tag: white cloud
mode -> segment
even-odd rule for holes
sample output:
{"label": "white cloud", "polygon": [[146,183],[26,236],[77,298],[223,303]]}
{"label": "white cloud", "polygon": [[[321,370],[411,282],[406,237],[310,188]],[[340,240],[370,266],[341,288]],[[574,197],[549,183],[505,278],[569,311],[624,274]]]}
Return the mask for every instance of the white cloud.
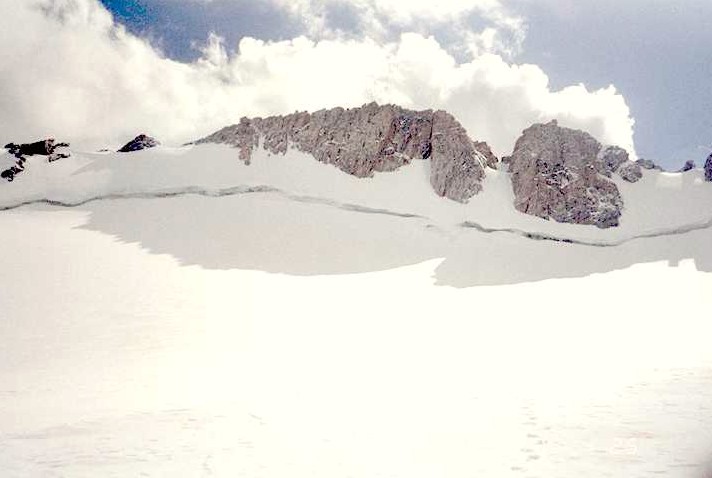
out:
{"label": "white cloud", "polygon": [[191,140],[238,120],[243,115],[267,115],[337,106],[356,106],[372,100],[397,103],[410,108],[444,108],[460,119],[474,138],[488,140],[499,154],[508,154],[521,131],[533,122],[557,118],[565,125],[587,129],[603,141],[632,149],[632,121],[624,99],[612,88],[591,92],[579,85],[551,92],[546,74],[535,65],[515,65],[492,53],[478,53],[470,60],[461,63],[435,40],[412,32],[384,44],[370,39],[331,39],[316,41],[302,37],[287,41],[270,43],[244,37],[235,54],[228,54],[218,37],[210,36],[201,59],[189,65],[165,59],[144,42],[113,24],[110,15],[94,0],[45,1],[43,10],[27,3],[17,6],[0,4],[0,16],[6,24],[22,27],[0,29],[0,56],[6,59],[0,66],[0,136],[7,141],[22,141],[52,134],[62,139],[96,145],[123,141],[142,131],[174,144]]}
{"label": "white cloud", "polygon": [[[447,30],[455,43],[452,47],[457,50],[484,51],[501,53],[512,55],[518,51],[524,38],[526,28],[523,19],[516,15],[499,0],[442,0],[435,2],[431,0],[267,0],[304,22],[310,37],[319,39],[342,37],[344,32],[329,20],[329,12],[340,11],[355,18],[359,24],[360,33],[372,38],[385,39],[390,35],[411,31],[423,33],[440,29]],[[469,22],[471,14],[488,23],[482,30],[474,31]]]}

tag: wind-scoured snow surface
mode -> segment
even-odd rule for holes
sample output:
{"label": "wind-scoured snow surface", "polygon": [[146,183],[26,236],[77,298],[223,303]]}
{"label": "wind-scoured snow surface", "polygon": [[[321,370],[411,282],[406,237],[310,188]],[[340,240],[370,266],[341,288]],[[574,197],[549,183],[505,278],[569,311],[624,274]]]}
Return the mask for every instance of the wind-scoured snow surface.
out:
{"label": "wind-scoured snow surface", "polygon": [[128,154],[79,153],[50,165],[33,156],[13,183],[0,183],[0,259],[3,281],[0,291],[0,473],[3,477],[190,476],[309,477],[651,477],[708,477],[712,455],[712,356],[709,293],[712,288],[712,187],[697,170],[683,174],[648,172],[638,184],[618,183],[626,204],[620,227],[608,230],[543,221],[514,211],[510,180],[503,172],[489,172],[482,192],[465,205],[437,197],[429,186],[427,161],[418,161],[395,172],[360,180],[294,151],[279,157],[258,151],[249,167],[237,160],[237,151],[221,145],[160,148]]}

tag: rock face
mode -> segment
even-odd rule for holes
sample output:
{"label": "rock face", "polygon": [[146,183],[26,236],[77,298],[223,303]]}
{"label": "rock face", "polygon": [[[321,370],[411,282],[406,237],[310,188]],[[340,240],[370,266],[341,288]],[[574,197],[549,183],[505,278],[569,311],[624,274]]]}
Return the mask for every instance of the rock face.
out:
{"label": "rock face", "polygon": [[475,143],[468,137],[464,128],[448,113],[441,111],[412,111],[393,105],[371,103],[358,108],[349,109],[337,108],[310,113],[300,112],[288,115],[263,118],[242,118],[239,123],[222,129],[195,143],[222,143],[238,148],[238,158],[249,165],[254,150],[260,146],[274,154],[285,154],[290,147],[309,154],[322,163],[331,164],[349,174],[359,177],[370,177],[376,172],[392,171],[415,160],[431,160],[430,183],[437,194],[464,203],[481,190],[486,166],[496,167],[497,159],[485,143]]}
{"label": "rock face", "polygon": [[153,138],[144,134],[140,134],[132,140],[119,149],[118,152],[132,152],[154,147],[160,145],[160,142]]}
{"label": "rock face", "polygon": [[546,124],[537,124],[525,130],[517,142],[512,156],[507,159],[514,192],[516,209],[525,213],[560,222],[595,225],[601,228],[617,226],[623,205],[623,200],[615,183],[607,178],[616,172],[628,181],[635,182],[642,176],[639,167],[628,159],[628,154],[619,147],[602,147],[600,143],[587,133],[558,126],[556,120]]}
{"label": "rock face", "polygon": [[710,154],[705,163],[704,169],[705,175],[705,180],[711,182],[712,182],[712,154]]}
{"label": "rock face", "polygon": [[433,116],[431,144],[431,166],[430,183],[437,194],[463,203],[482,190],[481,182],[485,177],[484,169],[487,162],[485,157],[476,149],[463,128],[450,114],[438,110]]}

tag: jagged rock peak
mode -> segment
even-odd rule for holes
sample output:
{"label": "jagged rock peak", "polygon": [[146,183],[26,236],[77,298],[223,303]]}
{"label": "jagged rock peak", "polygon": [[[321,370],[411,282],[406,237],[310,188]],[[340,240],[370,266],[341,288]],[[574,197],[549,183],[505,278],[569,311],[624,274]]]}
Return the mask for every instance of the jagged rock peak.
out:
{"label": "jagged rock peak", "polygon": [[463,203],[480,191],[487,166],[496,167],[497,159],[485,143],[476,143],[471,140],[462,126],[453,116],[443,111],[413,111],[394,105],[379,105],[375,102],[351,109],[337,108],[320,110],[314,113],[298,112],[288,115],[263,118],[242,118],[239,123],[222,129],[195,143],[222,143],[237,147],[239,159],[249,164],[254,150],[260,146],[274,154],[285,154],[290,147],[309,154],[321,162],[334,165],[346,173],[359,177],[370,177],[376,172],[392,171],[415,160],[431,160],[430,183],[437,194]]}
{"label": "jagged rock peak", "polygon": [[154,147],[160,145],[160,142],[153,138],[144,134],[140,134],[119,149],[118,152],[132,152]]}
{"label": "jagged rock peak", "polygon": [[707,159],[704,166],[705,178],[706,181],[712,182],[712,154],[710,154]]}
{"label": "jagged rock peak", "polygon": [[595,225],[602,228],[618,226],[624,201],[615,183],[607,178],[616,173],[627,181],[636,182],[642,175],[639,166],[628,159],[628,152],[618,147],[604,147],[588,133],[559,126],[555,120],[545,124],[536,124],[525,130],[516,143],[514,152],[505,162],[509,164],[517,211],[560,222]]}

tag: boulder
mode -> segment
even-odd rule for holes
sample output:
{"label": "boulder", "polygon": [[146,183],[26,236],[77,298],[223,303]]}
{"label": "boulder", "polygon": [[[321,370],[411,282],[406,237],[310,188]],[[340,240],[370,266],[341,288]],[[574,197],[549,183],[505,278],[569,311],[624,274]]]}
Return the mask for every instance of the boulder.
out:
{"label": "boulder", "polygon": [[711,182],[712,182],[712,154],[710,154],[707,159],[704,166],[705,180]]}
{"label": "boulder", "polygon": [[140,134],[120,148],[118,151],[124,153],[128,152],[132,152],[154,147],[160,145],[160,142],[153,138],[144,134]]}

